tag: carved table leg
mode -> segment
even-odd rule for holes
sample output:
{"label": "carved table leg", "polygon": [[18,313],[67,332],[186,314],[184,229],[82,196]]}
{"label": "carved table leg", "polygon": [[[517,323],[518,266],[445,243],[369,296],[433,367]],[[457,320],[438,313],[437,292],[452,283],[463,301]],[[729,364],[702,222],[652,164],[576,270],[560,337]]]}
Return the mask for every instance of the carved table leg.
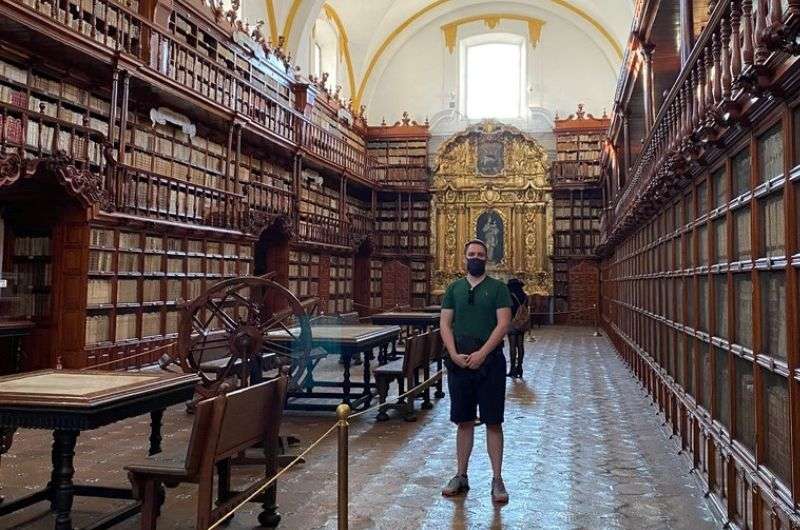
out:
{"label": "carved table leg", "polygon": [[[13,442],[13,436],[17,428],[0,428],[0,458],[10,449]],[[0,494],[0,504],[4,499]]]}
{"label": "carved table leg", "polygon": [[55,465],[52,476],[53,498],[54,511],[56,511],[55,530],[72,530],[71,512],[74,496],[74,486],[72,481],[74,474],[73,460],[75,447],[79,431],[71,430],[55,430],[53,434],[54,440],[52,451],[53,455],[53,461]]}
{"label": "carved table leg", "polygon": [[162,438],[161,433],[162,421],[164,409],[151,411],[151,431],[149,440],[150,444],[149,451],[150,456],[160,453],[162,451],[161,444]]}
{"label": "carved table leg", "polygon": [[[277,481],[264,491],[262,505],[262,511],[258,516],[259,524],[265,527],[274,528],[280,523],[281,517],[277,510]],[[273,477],[277,472],[277,448],[272,444],[264,443],[265,469],[265,476],[269,478]],[[349,366],[349,357],[346,364]]]}

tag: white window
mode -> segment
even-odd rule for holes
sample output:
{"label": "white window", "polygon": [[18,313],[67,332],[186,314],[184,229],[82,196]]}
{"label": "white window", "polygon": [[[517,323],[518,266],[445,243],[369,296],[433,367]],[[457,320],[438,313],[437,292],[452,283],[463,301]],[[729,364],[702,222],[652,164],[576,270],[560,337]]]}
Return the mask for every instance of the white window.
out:
{"label": "white window", "polygon": [[501,119],[520,118],[523,114],[523,100],[525,77],[525,53],[524,40],[520,36],[491,34],[463,40],[461,48],[461,85],[462,101],[461,110],[470,119],[496,118]]}
{"label": "white window", "polygon": [[314,75],[318,78],[322,75],[322,49],[320,45],[315,42],[314,45],[314,50],[313,71]]}
{"label": "white window", "polygon": [[314,39],[313,44],[313,56],[314,66],[317,71],[316,75],[319,77],[325,72],[329,75],[327,85],[329,89],[334,90],[337,84],[338,74],[339,48],[339,38],[335,28],[324,16],[320,16],[315,23],[313,35]]}

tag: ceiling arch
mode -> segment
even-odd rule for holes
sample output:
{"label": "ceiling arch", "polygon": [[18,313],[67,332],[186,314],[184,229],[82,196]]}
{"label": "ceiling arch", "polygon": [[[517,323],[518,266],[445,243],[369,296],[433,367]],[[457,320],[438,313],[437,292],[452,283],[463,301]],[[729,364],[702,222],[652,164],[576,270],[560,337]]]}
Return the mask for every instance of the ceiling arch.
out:
{"label": "ceiling arch", "polygon": [[[325,8],[326,13],[340,29],[342,35],[349,36],[347,46],[348,57],[344,57],[348,74],[348,84],[355,104],[365,101],[370,84],[377,78],[385,65],[408,37],[435,19],[464,7],[462,2],[454,0],[370,0],[369,6],[357,5],[345,0],[291,0],[282,29],[289,50],[296,54],[302,40],[307,37],[317,15]],[[621,60],[622,48],[626,42],[633,8],[630,0],[613,0],[602,4],[591,0],[507,0],[521,9],[547,10],[577,26],[602,48],[612,64]],[[490,14],[500,2],[477,0],[469,6],[482,5]]]}

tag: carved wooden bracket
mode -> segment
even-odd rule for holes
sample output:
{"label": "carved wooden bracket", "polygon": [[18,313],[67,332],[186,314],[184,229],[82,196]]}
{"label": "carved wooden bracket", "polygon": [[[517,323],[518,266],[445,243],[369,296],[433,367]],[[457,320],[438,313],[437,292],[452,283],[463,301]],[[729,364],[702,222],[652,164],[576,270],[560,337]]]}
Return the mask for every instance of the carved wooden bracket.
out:
{"label": "carved wooden bracket", "polygon": [[67,157],[64,152],[58,151],[53,157],[25,159],[16,153],[0,153],[0,187],[6,187],[11,186],[24,179],[47,175],[53,175],[57,182],[62,186],[85,207],[90,207],[96,204],[105,210],[113,210],[113,202],[103,186],[101,177],[87,169],[77,167],[73,159]]}

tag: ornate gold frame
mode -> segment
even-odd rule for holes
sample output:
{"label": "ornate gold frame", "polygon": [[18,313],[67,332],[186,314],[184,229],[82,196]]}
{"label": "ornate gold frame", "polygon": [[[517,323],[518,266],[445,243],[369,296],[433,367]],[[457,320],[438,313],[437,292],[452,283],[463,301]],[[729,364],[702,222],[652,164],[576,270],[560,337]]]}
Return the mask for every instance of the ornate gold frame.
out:
{"label": "ornate gold frame", "polygon": [[[433,294],[441,294],[448,284],[463,273],[462,243],[475,237],[478,217],[485,211],[492,210],[497,211],[504,223],[503,242],[505,251],[502,260],[489,268],[490,273],[503,279],[514,275],[526,282],[526,289],[530,294],[552,295],[552,274],[549,256],[552,252],[552,201],[546,154],[536,140],[515,128],[487,120],[455,135],[442,144],[437,152],[438,166],[434,174],[432,207],[431,238],[434,257]],[[481,176],[478,171],[478,142],[501,141],[504,146],[503,166],[496,176]]]}

